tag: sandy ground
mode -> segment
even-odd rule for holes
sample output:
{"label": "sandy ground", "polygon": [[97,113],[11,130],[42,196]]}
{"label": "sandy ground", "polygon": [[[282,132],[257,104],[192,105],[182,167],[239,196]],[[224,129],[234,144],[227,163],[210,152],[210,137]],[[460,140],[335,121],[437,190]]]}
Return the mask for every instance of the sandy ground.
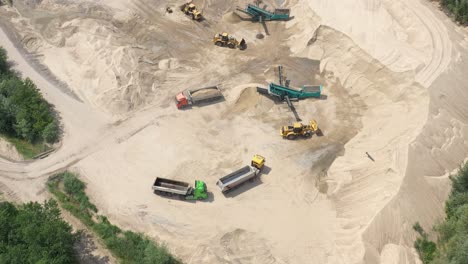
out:
{"label": "sandy ground", "polygon": [[[271,35],[256,40],[255,35],[265,29],[260,25],[241,20],[232,13],[236,5],[246,5],[246,1],[195,1],[203,10],[206,20],[197,24],[176,10],[181,1],[169,4],[175,10],[173,14],[164,13],[168,2],[155,0],[111,1],[17,0],[14,8],[0,7],[4,32],[0,31],[0,44],[7,49],[18,70],[35,81],[45,96],[61,114],[65,130],[62,147],[44,160],[16,162],[0,159],[1,190],[13,199],[25,201],[46,199],[44,183],[48,175],[71,167],[80,172],[87,183],[91,198],[101,211],[121,226],[142,232],[163,243],[187,263],[311,263],[374,263],[419,263],[412,247],[415,235],[411,227],[418,220],[427,230],[441,218],[449,184],[446,176],[465,159],[468,152],[468,88],[466,82],[468,35],[433,5],[415,0],[407,1],[367,0],[334,2],[317,0],[266,1],[267,6],[290,7],[294,16],[292,21],[266,24]],[[324,84],[326,97],[322,100],[308,99],[294,104],[302,120],[316,119],[325,136],[291,142],[280,139],[278,128],[295,120],[288,107],[257,94],[254,87],[276,80],[275,66],[282,64],[292,85]],[[196,179],[205,180],[211,193],[207,202],[186,202],[155,196],[149,188],[157,175],[192,182]],[[248,163],[252,155],[257,153],[267,157],[267,167],[259,179],[224,197],[214,184],[218,178]],[[182,89],[219,84],[226,101],[182,111],[175,109],[173,98]],[[226,31],[247,40],[248,48],[244,51],[214,47],[210,39],[217,31]]]}
{"label": "sandy ground", "polygon": [[23,160],[21,154],[19,154],[14,145],[13,145],[9,142],[6,140],[2,138],[0,138],[0,157],[2,157],[6,159],[14,160],[15,161],[19,161]]}

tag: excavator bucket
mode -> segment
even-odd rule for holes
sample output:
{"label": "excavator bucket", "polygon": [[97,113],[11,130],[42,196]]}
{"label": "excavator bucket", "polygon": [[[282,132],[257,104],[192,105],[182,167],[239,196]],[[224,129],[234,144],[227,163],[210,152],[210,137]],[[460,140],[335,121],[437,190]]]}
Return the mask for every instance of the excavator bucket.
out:
{"label": "excavator bucket", "polygon": [[245,39],[242,38],[242,39],[239,44],[239,49],[243,50],[247,48],[246,44]]}

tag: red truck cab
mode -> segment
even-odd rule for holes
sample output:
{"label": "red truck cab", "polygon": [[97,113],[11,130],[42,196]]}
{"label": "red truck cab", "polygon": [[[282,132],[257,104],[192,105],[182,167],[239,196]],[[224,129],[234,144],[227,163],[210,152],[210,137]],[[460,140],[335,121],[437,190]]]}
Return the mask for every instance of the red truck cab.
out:
{"label": "red truck cab", "polygon": [[176,105],[178,109],[180,109],[188,105],[189,105],[188,99],[187,98],[183,92],[180,92],[180,93],[176,95]]}

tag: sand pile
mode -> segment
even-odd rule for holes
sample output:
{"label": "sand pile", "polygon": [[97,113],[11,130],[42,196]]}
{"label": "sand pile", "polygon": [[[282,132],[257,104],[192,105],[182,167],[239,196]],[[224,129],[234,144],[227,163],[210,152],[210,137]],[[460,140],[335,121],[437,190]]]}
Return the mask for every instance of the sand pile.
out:
{"label": "sand pile", "polygon": [[265,240],[258,238],[255,234],[242,229],[237,229],[220,236],[211,239],[210,244],[199,246],[194,254],[188,263],[218,263],[222,264],[237,263],[254,264],[258,263],[273,264],[285,263],[285,262],[277,260],[270,251],[270,247]]}
{"label": "sand pile", "polygon": [[373,57],[394,71],[398,72],[411,71],[417,71],[416,80],[426,86],[430,85],[441,72],[447,67],[450,60],[451,45],[446,28],[436,18],[432,11],[418,1],[366,0],[352,0],[340,1],[339,6],[326,0],[301,1],[303,6],[310,6],[304,9],[308,12],[315,12],[320,18],[320,24],[327,25],[347,35],[359,46],[365,50]]}
{"label": "sand pile", "polygon": [[[70,88],[83,100],[106,112],[113,114],[121,114],[138,109],[161,98],[157,91],[161,86],[174,81],[166,72],[171,71],[175,72],[181,63],[175,58],[170,57],[165,48],[170,45],[165,39],[173,39],[174,35],[154,40],[156,33],[159,29],[150,24],[145,24],[138,13],[129,11],[124,14],[113,9],[90,2],[81,2],[70,5],[62,1],[44,1],[39,4],[33,1],[17,5],[21,15],[16,19],[24,22],[15,24],[26,48],[31,52],[41,55],[40,60],[61,80],[67,83]],[[30,9],[30,5],[34,5],[34,9]],[[136,39],[141,45],[135,44]]]}

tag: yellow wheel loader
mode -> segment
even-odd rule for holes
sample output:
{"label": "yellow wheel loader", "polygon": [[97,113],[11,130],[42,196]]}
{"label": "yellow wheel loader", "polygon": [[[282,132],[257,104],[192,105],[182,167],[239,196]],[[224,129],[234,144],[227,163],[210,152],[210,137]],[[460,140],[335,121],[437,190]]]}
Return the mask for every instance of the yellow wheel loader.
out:
{"label": "yellow wheel loader", "polygon": [[202,17],[201,13],[196,7],[194,4],[189,2],[190,3],[185,3],[185,4],[181,6],[181,11],[185,14],[189,16],[194,20],[196,20],[198,21],[202,19]]}
{"label": "yellow wheel loader", "polygon": [[312,136],[313,134],[320,133],[320,129],[319,129],[316,120],[312,120],[308,123],[310,124],[305,125],[301,123],[295,123],[291,126],[283,126],[280,131],[280,134],[283,138],[292,140],[295,139],[300,136],[307,138]]}
{"label": "yellow wheel loader", "polygon": [[214,44],[221,47],[228,47],[232,49],[236,48],[236,47],[240,49],[240,50],[244,50],[246,47],[246,43],[244,39],[241,39],[241,41],[239,41],[235,38],[229,35],[229,34],[225,32],[223,33],[219,33],[214,36],[213,41]]}

